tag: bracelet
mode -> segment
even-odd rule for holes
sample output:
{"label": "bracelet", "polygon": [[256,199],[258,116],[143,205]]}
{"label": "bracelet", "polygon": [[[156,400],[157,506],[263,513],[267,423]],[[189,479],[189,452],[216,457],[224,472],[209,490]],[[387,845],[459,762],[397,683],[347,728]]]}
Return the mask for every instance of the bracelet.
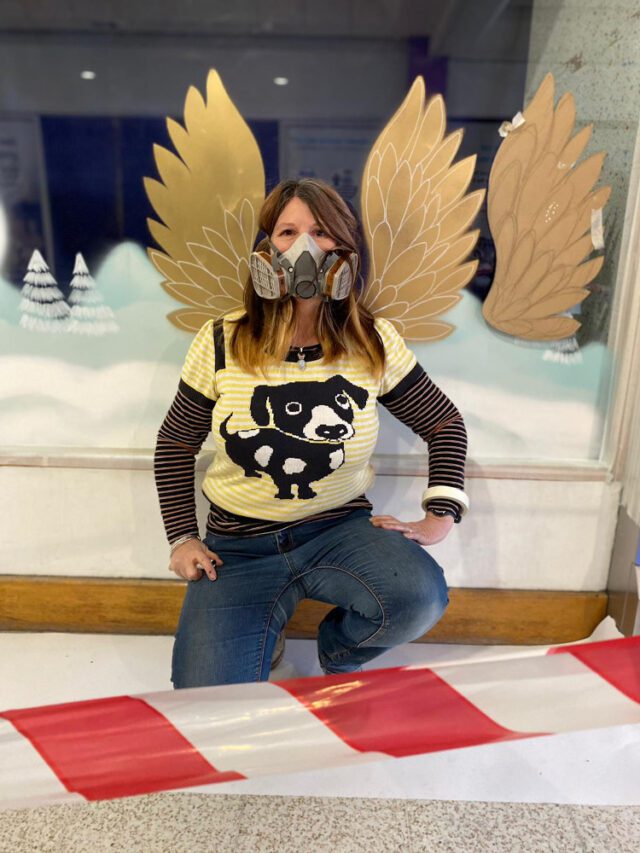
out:
{"label": "bracelet", "polygon": [[170,549],[170,556],[172,556],[174,552],[179,546],[192,539],[196,539],[197,541],[201,541],[198,535],[194,534],[186,534],[181,537],[173,542]]}
{"label": "bracelet", "polygon": [[427,507],[429,501],[439,498],[449,499],[455,502],[458,506],[460,514],[463,517],[469,509],[469,499],[465,492],[457,488],[446,486],[431,486],[423,492],[421,503],[423,509],[426,511]]}

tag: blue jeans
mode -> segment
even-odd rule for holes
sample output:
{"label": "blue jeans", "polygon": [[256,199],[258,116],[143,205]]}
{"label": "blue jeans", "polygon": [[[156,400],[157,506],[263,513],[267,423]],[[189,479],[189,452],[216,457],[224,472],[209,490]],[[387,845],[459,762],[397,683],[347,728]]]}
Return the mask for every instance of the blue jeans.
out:
{"label": "blue jeans", "polygon": [[350,673],[394,646],[419,638],[440,619],[449,601],[442,569],[422,547],[399,532],[373,526],[369,509],[356,509],[344,518],[303,523],[279,532],[246,537],[208,535],[204,541],[224,561],[214,582],[206,576],[188,583],[173,650],[172,679],[175,688],[182,688],[267,680],[276,639],[302,599],[308,598],[336,605],[320,623],[317,640],[319,661],[325,673]]}

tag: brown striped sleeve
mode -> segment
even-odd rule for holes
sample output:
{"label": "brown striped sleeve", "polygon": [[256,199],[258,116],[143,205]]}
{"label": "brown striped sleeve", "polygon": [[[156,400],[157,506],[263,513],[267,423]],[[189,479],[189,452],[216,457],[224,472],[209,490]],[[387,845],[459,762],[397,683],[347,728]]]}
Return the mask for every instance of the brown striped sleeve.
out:
{"label": "brown striped sleeve", "polygon": [[[429,487],[445,486],[459,490],[464,493],[464,479],[467,444],[467,434],[462,416],[450,399],[432,382],[420,364],[416,363],[409,373],[391,390],[378,397],[378,401],[396,417],[427,443],[429,454]],[[460,510],[460,505],[451,498],[438,497],[428,500],[428,506]]]}
{"label": "brown striped sleeve", "polygon": [[199,536],[195,497],[195,465],[196,457],[211,429],[211,414],[215,402],[189,386],[181,378],[176,395],[158,433],[154,457],[154,472],[161,512],[169,544],[187,533]]}

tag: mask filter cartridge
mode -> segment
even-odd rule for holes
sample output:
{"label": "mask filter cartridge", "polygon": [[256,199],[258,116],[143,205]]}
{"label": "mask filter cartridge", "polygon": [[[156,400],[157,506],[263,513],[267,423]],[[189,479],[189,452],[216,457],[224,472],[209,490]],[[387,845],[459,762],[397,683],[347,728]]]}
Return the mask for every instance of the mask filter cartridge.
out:
{"label": "mask filter cartridge", "polygon": [[271,251],[260,251],[252,253],[250,263],[252,283],[257,294],[266,299],[275,299],[295,296],[306,299],[319,295],[326,299],[343,299],[347,297],[353,283],[357,266],[357,255],[349,250],[335,249],[326,252],[305,232],[299,236],[286,252],[280,252],[271,244]]}

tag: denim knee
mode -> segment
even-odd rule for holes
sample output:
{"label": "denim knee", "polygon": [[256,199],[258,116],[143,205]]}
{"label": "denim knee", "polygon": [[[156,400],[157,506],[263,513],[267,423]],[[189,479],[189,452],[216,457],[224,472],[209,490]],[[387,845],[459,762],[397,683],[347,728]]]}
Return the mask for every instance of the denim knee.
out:
{"label": "denim knee", "polygon": [[389,623],[395,627],[394,633],[402,634],[402,642],[409,642],[420,637],[429,631],[441,618],[449,603],[448,590],[442,569],[432,557],[424,552],[425,561],[419,576],[419,580],[408,587],[397,589],[397,593],[387,604],[389,611]]}

